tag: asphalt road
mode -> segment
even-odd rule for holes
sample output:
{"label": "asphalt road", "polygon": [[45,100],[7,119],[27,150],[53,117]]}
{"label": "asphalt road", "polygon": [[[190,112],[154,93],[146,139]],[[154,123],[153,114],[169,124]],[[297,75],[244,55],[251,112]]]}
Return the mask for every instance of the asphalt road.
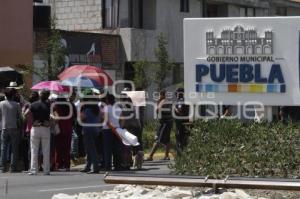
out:
{"label": "asphalt road", "polygon": [[[59,193],[74,194],[82,192],[98,192],[104,190],[112,189],[114,187],[112,185],[108,185],[103,182],[104,174],[95,174],[91,175],[87,174],[82,174],[78,172],[55,172],[48,176],[41,175],[35,176],[30,176],[24,173],[12,174],[0,174],[0,199],[50,199],[55,194]],[[7,198],[5,198],[5,188],[6,180],[8,180],[8,191]]]}
{"label": "asphalt road", "polygon": [[[103,180],[104,176],[104,173],[100,174],[83,174],[79,172],[70,171],[72,172],[52,172],[50,176],[45,176],[41,174],[36,176],[30,176],[25,173],[10,173],[0,174],[0,199],[51,199],[54,194],[62,193],[71,194],[76,194],[82,192],[100,192],[100,191],[113,189],[114,185],[105,184]],[[168,174],[169,170],[167,166],[167,162],[147,162],[144,166],[145,169],[136,173],[157,174]],[[8,182],[8,191],[7,198],[5,198],[5,189],[6,179]],[[136,171],[130,171],[133,173]]]}

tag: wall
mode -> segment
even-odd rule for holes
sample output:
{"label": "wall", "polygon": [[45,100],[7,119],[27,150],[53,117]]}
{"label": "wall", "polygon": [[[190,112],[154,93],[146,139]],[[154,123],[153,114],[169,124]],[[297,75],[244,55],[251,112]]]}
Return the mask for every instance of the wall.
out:
{"label": "wall", "polygon": [[190,12],[188,13],[180,12],[180,1],[168,0],[158,0],[156,6],[156,32],[158,33],[163,32],[168,40],[168,47],[170,59],[176,62],[183,63],[183,19],[185,18],[202,17],[202,9],[201,2],[197,0],[190,0]]}
{"label": "wall", "polygon": [[52,1],[53,11],[51,12],[55,13],[57,20],[57,28],[64,30],[74,31],[81,30],[79,31],[95,30],[100,29],[102,24],[101,9],[102,11],[101,4],[102,6],[101,0],[55,0],[57,1]]}
{"label": "wall", "polygon": [[33,38],[32,40],[33,28],[33,5],[32,0],[2,0],[0,8],[0,65],[5,65],[14,66],[20,64],[32,64],[32,46]]}
{"label": "wall", "polygon": [[156,47],[157,42],[156,41],[156,32],[151,30],[138,29],[128,28],[120,28],[120,33],[125,52],[126,57],[126,61],[137,61],[142,60],[155,61],[154,50]]}
{"label": "wall", "polygon": [[120,33],[124,47],[126,55],[127,61],[136,61],[146,59],[149,61],[156,61],[154,53],[155,49],[157,45],[157,35],[162,32],[166,37],[168,41],[168,48],[170,60],[174,62],[183,63],[183,22],[184,18],[191,17],[201,17],[202,15],[201,3],[197,0],[190,0],[190,12],[186,13],[180,12],[180,1],[167,0],[163,0],[157,1],[152,0],[144,5],[144,9],[150,8],[155,13],[150,13],[149,10],[144,12],[144,21],[145,29],[120,28]]}

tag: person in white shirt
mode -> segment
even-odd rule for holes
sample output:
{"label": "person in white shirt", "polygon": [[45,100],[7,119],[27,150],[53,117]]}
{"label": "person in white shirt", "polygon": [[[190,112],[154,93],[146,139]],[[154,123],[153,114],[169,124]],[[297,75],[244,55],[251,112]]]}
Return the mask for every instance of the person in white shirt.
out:
{"label": "person in white shirt", "polygon": [[115,103],[115,98],[112,94],[108,94],[106,98],[106,104],[103,109],[104,116],[103,135],[103,142],[104,162],[104,166],[107,171],[111,170],[112,164],[112,154],[114,158],[113,164],[114,162],[114,167],[117,171],[121,166],[120,164],[121,160],[121,156],[120,147],[122,143],[117,136],[113,133],[112,129],[115,128],[119,128],[120,126],[120,121],[119,123],[120,116],[122,112],[121,108],[116,104]]}

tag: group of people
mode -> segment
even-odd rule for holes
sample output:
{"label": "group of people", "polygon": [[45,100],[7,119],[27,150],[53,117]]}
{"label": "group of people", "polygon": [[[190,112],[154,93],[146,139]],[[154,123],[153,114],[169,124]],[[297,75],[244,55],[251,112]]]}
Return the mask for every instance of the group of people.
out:
{"label": "group of people", "polygon": [[[41,170],[45,175],[49,175],[51,171],[62,170],[69,171],[71,159],[79,156],[86,156],[85,168],[80,172],[93,173],[97,173],[101,170],[109,171],[113,169],[116,170],[128,170],[133,164],[140,170],[143,159],[142,125],[137,108],[133,106],[132,99],[123,93],[117,103],[114,95],[108,93],[103,97],[95,93],[90,89],[84,91],[82,96],[78,96],[75,92],[69,97],[51,97],[49,91],[45,90],[39,92],[33,92],[29,98],[28,102],[24,100],[20,100],[20,95],[16,89],[8,87],[5,91],[5,98],[0,102],[1,136],[1,160],[0,165],[3,172],[18,172],[22,170],[28,170],[30,175],[35,175]],[[159,127],[156,136],[156,140],[151,151],[150,155],[146,160],[153,160],[153,156],[159,145],[164,144],[166,148],[165,160],[169,160],[170,138],[170,134],[174,119],[172,116],[172,104],[166,98],[166,91],[161,91],[156,110],[159,117]],[[184,123],[188,120],[175,118],[176,126],[176,140],[178,152],[182,150],[186,144],[186,131]],[[116,132],[116,128],[124,128],[136,136],[140,145],[131,147],[123,144],[122,140]],[[176,93],[177,100],[175,104],[175,113],[179,116],[188,116],[188,106],[184,104],[183,89],[178,89]]]}

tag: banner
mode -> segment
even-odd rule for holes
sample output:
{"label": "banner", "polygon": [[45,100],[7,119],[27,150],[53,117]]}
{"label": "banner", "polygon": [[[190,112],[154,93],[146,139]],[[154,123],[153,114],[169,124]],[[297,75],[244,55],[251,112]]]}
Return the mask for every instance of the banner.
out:
{"label": "banner", "polygon": [[300,105],[299,55],[300,17],[264,17],[262,18],[215,18],[185,19],[184,24],[184,60],[185,85],[186,99],[194,104],[200,101],[209,101],[220,104],[234,105],[257,101],[265,105]]}

